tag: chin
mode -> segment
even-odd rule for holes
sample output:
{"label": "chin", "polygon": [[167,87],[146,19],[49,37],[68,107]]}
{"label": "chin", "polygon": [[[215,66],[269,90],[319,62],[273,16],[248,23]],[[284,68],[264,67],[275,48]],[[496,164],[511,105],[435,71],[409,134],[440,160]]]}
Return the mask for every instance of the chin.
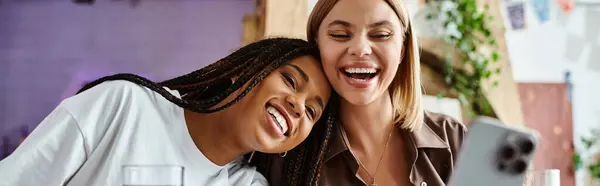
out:
{"label": "chin", "polygon": [[259,143],[257,148],[254,150],[261,152],[269,154],[279,154],[277,153],[288,151],[284,148],[285,146],[285,144],[284,143],[280,141],[276,141],[271,139],[265,138],[259,139]]}
{"label": "chin", "polygon": [[282,142],[283,141],[276,141],[267,137],[265,138],[260,138],[258,142],[259,142],[257,148],[254,150],[257,151],[269,154],[276,154],[287,151],[284,147],[287,145]]}
{"label": "chin", "polygon": [[265,147],[261,150],[259,151],[261,152],[269,154],[276,154],[281,153],[286,151],[284,150],[282,150],[276,146],[268,146],[270,147]]}
{"label": "chin", "polygon": [[340,94],[341,97],[347,102],[353,105],[361,106],[370,104],[371,103],[375,101],[378,97],[379,96],[374,96],[373,93],[363,92],[359,93],[354,93]]}
{"label": "chin", "polygon": [[254,141],[254,143],[252,143],[253,150],[255,151],[266,152],[270,149],[272,149],[275,145],[276,147],[274,140],[270,138],[269,137],[267,134],[261,134],[257,135]]}

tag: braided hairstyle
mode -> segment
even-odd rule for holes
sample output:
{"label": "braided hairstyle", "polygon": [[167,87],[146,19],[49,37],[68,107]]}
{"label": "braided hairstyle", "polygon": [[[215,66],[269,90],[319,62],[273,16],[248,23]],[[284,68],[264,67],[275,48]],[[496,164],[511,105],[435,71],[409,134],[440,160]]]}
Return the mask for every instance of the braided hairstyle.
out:
{"label": "braided hairstyle", "polygon": [[328,115],[324,115],[314,126],[313,129],[305,141],[298,146],[287,153],[284,165],[282,180],[283,185],[306,186],[318,186],[321,167],[324,161],[332,131],[333,125],[335,124],[337,117],[337,108],[339,108],[337,101],[340,98],[333,92],[326,109]]}
{"label": "braided hairstyle", "polygon": [[[143,86],[152,90],[178,106],[197,113],[213,113],[225,109],[239,101],[246,95],[259,83],[274,70],[288,63],[292,60],[299,57],[309,55],[320,61],[319,51],[317,47],[301,39],[277,38],[271,38],[252,43],[243,47],[222,59],[194,72],[158,83],[137,75],[124,73],[103,77],[87,84],[76,93],[78,94],[103,82],[114,80],[126,80]],[[320,167],[323,160],[333,124],[333,115],[329,111],[324,113],[319,123],[325,123],[316,125],[307,139],[297,147],[289,151],[285,161],[283,183],[290,186],[303,185],[316,185],[318,179]],[[268,159],[272,155],[256,152],[251,164],[257,165],[259,171],[267,169]],[[233,100],[223,103],[224,100],[242,88],[245,88]],[[162,87],[178,91],[182,96],[181,98],[174,96]]]}

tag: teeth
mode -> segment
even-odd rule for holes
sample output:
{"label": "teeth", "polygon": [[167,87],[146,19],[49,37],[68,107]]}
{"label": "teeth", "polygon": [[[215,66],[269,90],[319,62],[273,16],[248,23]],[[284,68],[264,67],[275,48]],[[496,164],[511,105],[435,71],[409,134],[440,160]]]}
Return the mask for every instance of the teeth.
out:
{"label": "teeth", "polygon": [[359,79],[350,77],[352,80],[361,82],[368,81],[365,79]]}
{"label": "teeth", "polygon": [[346,71],[344,72],[351,73],[367,73],[371,74],[376,73],[376,69],[372,68],[348,68],[344,69]]}
{"label": "teeth", "polygon": [[288,128],[287,122],[282,114],[275,108],[271,106],[267,106],[267,111],[280,127],[282,132],[283,133],[285,134],[287,132]]}

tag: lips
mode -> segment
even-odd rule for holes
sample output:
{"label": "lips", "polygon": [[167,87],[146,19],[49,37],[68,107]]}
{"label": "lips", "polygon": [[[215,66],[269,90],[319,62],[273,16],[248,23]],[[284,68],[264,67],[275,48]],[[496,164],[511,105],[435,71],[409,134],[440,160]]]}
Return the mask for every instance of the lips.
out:
{"label": "lips", "polygon": [[379,71],[378,69],[372,68],[345,68],[339,70],[346,76],[355,80],[360,81],[367,81],[378,75]]}
{"label": "lips", "polygon": [[280,105],[267,103],[265,110],[266,110],[266,116],[268,117],[269,123],[272,123],[273,129],[278,135],[287,137],[291,136],[291,134],[294,130],[293,125],[292,125],[290,116],[285,108]]}
{"label": "lips", "polygon": [[354,64],[346,65],[339,69],[339,71],[342,75],[348,84],[356,88],[365,88],[369,87],[375,83],[374,79],[375,80],[379,75],[381,71],[376,65],[365,63],[358,64]]}
{"label": "lips", "polygon": [[282,113],[272,106],[268,106],[267,109],[267,111],[272,118],[278,126],[283,134],[287,134],[286,133],[288,130],[288,125],[286,120]]}

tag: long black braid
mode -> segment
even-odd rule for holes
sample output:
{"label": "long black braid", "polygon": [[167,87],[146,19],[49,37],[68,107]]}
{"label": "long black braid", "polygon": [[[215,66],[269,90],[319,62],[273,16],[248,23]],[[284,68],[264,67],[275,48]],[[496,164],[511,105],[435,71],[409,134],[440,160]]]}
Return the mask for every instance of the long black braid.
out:
{"label": "long black braid", "polygon": [[[126,80],[146,87],[158,93],[171,102],[187,110],[200,113],[213,113],[224,109],[239,101],[255,86],[274,70],[286,64],[297,57],[310,55],[320,60],[319,49],[303,40],[283,38],[270,38],[253,43],[243,47],[224,58],[203,68],[182,76],[157,83],[143,77],[133,74],[122,73],[104,77],[87,84],[77,92],[78,94],[97,85],[106,81],[117,80]],[[331,108],[336,108],[330,103],[324,115],[315,126],[307,139],[297,147],[289,151],[285,160],[284,170],[269,170],[273,171],[283,171],[282,183],[289,186],[316,185],[320,173],[320,169],[331,133],[332,127],[335,120]],[[259,171],[266,170],[267,163],[269,156],[277,156],[257,152],[252,160],[252,164],[256,165]],[[244,90],[231,101],[222,103],[225,99],[245,86]],[[166,91],[163,87],[178,91],[183,97],[179,98]],[[330,100],[336,100],[333,94]]]}
{"label": "long black braid", "polygon": [[284,166],[285,170],[282,182],[286,185],[302,185],[309,186],[318,185],[321,167],[324,161],[332,131],[333,126],[337,118],[337,108],[339,108],[337,101],[339,99],[335,93],[333,93],[326,109],[327,114],[318,121],[313,128],[313,130],[307,139],[300,145],[289,152],[286,158]]}
{"label": "long black braid", "polygon": [[[311,55],[317,58],[319,57],[318,50],[314,47],[302,40],[297,39],[273,38],[256,42],[243,47],[226,57],[212,64],[188,74],[158,83],[152,81],[140,76],[132,74],[118,74],[101,78],[90,83],[84,86],[78,93],[86,90],[105,81],[114,80],[125,80],[133,82],[146,87],[158,93],[170,101],[179,106],[188,110],[200,113],[210,113],[219,111],[228,107],[240,100],[255,86],[266,77],[269,73],[287,63],[291,60],[304,55]],[[215,108],[220,103],[234,92],[247,84],[247,88],[233,100]],[[161,87],[167,87],[173,90],[177,90],[184,97],[178,98]]]}

